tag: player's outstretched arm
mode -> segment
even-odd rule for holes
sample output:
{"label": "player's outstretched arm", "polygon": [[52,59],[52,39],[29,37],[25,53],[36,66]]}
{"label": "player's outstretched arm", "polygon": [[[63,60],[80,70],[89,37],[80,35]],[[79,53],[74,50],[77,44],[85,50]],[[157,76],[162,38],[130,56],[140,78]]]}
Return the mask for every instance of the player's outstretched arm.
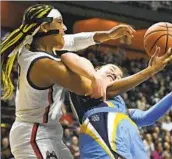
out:
{"label": "player's outstretched arm", "polygon": [[74,34],[64,35],[64,37],[65,43],[63,48],[61,49],[63,50],[74,51],[78,51],[84,49],[88,47],[96,44],[97,43],[101,43],[109,40],[121,38],[124,36],[126,36],[130,38],[132,38],[135,31],[132,27],[128,25],[121,24],[119,25],[114,27],[108,31],[101,31],[89,32],[85,32]]}
{"label": "player's outstretched arm", "polygon": [[151,61],[149,66],[145,69],[135,74],[125,78],[120,79],[122,80],[114,81],[112,84],[112,85],[107,88],[107,96],[109,97],[113,97],[117,95],[127,91],[140,84],[157,73],[158,72],[162,70],[171,60],[172,62],[172,50],[170,47],[167,52],[164,56],[158,57],[159,48],[157,48],[155,53],[150,61]]}
{"label": "player's outstretched arm", "polygon": [[171,107],[172,109],[172,92],[171,92],[162,99],[159,102],[149,109],[145,111],[144,111],[137,109],[129,109],[129,114],[131,119],[140,127],[151,125],[153,124],[166,113],[170,110]]}

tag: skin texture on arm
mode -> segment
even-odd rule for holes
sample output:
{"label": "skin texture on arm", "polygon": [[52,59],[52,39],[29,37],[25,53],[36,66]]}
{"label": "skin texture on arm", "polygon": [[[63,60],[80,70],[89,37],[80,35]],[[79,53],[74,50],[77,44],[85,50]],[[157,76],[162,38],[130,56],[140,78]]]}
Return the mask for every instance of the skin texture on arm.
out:
{"label": "skin texture on arm", "polygon": [[[113,82],[114,83],[107,88],[107,97],[113,97],[117,95],[127,91],[138,85],[146,80],[151,77],[154,72],[154,69],[151,67],[149,67],[145,69],[136,74]],[[69,54],[63,54],[61,58],[65,65],[67,65],[69,69],[76,73],[91,79],[91,76],[95,73],[94,68],[90,62],[86,59],[78,56],[78,55],[71,53],[67,53]]]}
{"label": "skin texture on arm", "polygon": [[75,73],[85,77],[91,80],[92,82],[92,92],[86,95],[90,95],[93,98],[98,98],[103,97],[104,100],[106,100],[106,89],[108,84],[106,78],[108,77],[99,74],[94,68],[91,62],[85,58],[81,57],[76,54],[72,53],[66,53],[61,56],[61,58],[62,62],[72,71]]}
{"label": "skin texture on arm", "polygon": [[61,56],[61,60],[69,69],[77,74],[81,75],[91,80],[93,80],[94,77],[96,72],[91,62],[88,60],[73,53],[66,53],[62,55]]}
{"label": "skin texture on arm", "polygon": [[132,38],[133,36],[133,34],[135,31],[131,26],[123,24],[119,24],[108,31],[102,31],[96,32],[96,34],[94,36],[94,41],[100,43],[104,42],[105,41],[117,39],[121,38],[125,36],[128,38]]}
{"label": "skin texture on arm", "polygon": [[153,75],[157,73],[162,70],[165,66],[167,66],[170,61],[171,63],[172,55],[172,50],[170,47],[168,50],[166,54],[158,58],[159,48],[157,48],[154,55],[152,57],[150,61],[150,62],[149,66],[145,69],[133,75],[122,79],[118,81],[116,81],[106,90],[108,90],[107,95],[108,97],[112,97],[127,91],[132,88],[135,87],[149,78]]}
{"label": "skin texture on arm", "polygon": [[154,70],[150,67],[147,68],[135,74],[128,77],[123,78],[119,80],[113,82],[113,84],[107,88],[107,95],[108,97],[112,97],[127,91],[140,84],[146,80],[151,77],[154,72]]}
{"label": "skin texture on arm", "polygon": [[51,86],[51,85],[56,83],[65,88],[80,95],[84,95],[91,91],[91,81],[76,74],[69,70],[62,62],[53,60],[48,58],[43,58],[45,59],[41,59],[35,62],[32,67],[30,72],[29,77],[33,84],[39,87],[46,87]]}
{"label": "skin texture on arm", "polygon": [[109,40],[121,38],[125,36],[128,38],[132,38],[135,31],[132,27],[128,25],[121,24],[117,26],[116,26],[111,29],[107,31],[102,31],[88,32],[84,32],[75,34],[67,35],[69,34],[64,35],[65,44],[62,49],[63,50],[74,51],[78,51],[84,49],[88,47],[96,44],[97,43],[101,43]]}
{"label": "skin texture on arm", "polygon": [[172,106],[172,92],[171,92],[162,99],[156,104],[149,109],[145,111],[144,111],[137,109],[129,109],[129,115],[132,120],[140,127],[151,125],[153,124],[166,113],[169,111]]}

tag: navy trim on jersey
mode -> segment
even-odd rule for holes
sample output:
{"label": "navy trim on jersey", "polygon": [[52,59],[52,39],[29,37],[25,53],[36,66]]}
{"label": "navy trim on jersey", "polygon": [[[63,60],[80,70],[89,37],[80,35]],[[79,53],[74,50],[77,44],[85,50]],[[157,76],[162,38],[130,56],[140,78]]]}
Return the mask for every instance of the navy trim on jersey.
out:
{"label": "navy trim on jersey", "polygon": [[[55,51],[56,53],[56,55],[53,54],[48,52],[36,49],[33,49],[32,52],[43,52],[56,58],[60,58],[61,55],[65,53],[68,53],[70,51],[66,50],[61,50]],[[76,52],[71,52],[74,53]]]}
{"label": "navy trim on jersey", "polygon": [[36,62],[41,59],[47,58],[53,60],[55,60],[51,58],[46,56],[42,56],[40,57],[39,57],[33,60],[30,65],[28,69],[27,76],[26,75],[27,80],[31,87],[35,88],[33,89],[41,90],[45,90],[51,88],[54,84],[51,85],[47,87],[41,87],[37,86],[34,84],[33,83],[29,77],[29,76],[31,69],[35,63]]}

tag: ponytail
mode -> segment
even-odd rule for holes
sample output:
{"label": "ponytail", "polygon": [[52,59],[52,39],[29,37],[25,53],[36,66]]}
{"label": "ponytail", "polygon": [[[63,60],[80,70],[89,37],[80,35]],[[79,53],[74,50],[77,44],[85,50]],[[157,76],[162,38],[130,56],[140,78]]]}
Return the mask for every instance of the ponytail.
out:
{"label": "ponytail", "polygon": [[32,43],[33,37],[38,31],[42,22],[43,21],[37,22],[36,23],[37,18],[39,20],[42,18],[46,17],[52,8],[52,6],[46,5],[42,5],[38,4],[27,9],[24,15],[24,17],[23,24],[18,28],[11,33],[2,41],[1,46],[1,82],[4,93],[2,97],[2,99],[7,99],[12,95],[14,88],[11,78],[11,73],[15,60],[23,47],[27,44],[31,45],[30,44]]}

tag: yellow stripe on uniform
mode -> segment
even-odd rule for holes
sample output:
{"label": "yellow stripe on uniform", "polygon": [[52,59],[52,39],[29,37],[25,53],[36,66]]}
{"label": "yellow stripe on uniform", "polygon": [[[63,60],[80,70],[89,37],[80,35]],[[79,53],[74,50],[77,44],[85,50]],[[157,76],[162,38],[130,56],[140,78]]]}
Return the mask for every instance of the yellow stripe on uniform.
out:
{"label": "yellow stripe on uniform", "polygon": [[137,127],[135,123],[128,117],[128,115],[120,113],[116,113],[116,115],[115,119],[113,123],[114,123],[113,127],[112,136],[112,142],[110,143],[113,151],[117,152],[116,147],[116,142],[115,144],[117,131],[118,126],[122,120],[126,119],[127,120],[133,125]]}
{"label": "yellow stripe on uniform", "polygon": [[107,107],[115,107],[115,106],[112,102],[108,101],[103,102],[105,103],[109,106]]}
{"label": "yellow stripe on uniform", "polygon": [[103,140],[100,136],[96,131],[92,125],[90,124],[88,119],[86,119],[85,123],[82,124],[80,128],[80,133],[86,134],[93,138],[106,152],[110,157],[111,159],[115,159],[115,158],[112,153],[107,146]]}

